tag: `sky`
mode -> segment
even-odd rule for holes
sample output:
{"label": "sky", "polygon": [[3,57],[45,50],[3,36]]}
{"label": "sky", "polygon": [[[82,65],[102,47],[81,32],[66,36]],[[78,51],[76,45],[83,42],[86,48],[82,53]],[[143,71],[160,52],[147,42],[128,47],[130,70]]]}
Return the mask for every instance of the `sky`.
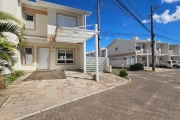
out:
{"label": "sky", "polygon": [[[174,44],[179,44],[180,42],[180,0],[120,0],[138,19],[141,23],[143,23],[150,31],[150,7],[153,6],[158,9],[154,10],[154,16],[153,14],[154,22],[154,33],[157,34],[154,40],[158,40],[162,42],[168,42]],[[140,40],[144,40],[150,38],[150,32],[144,28],[130,15],[120,6],[116,0],[100,0],[101,6],[100,13],[101,20],[100,25],[100,29],[101,43],[100,41],[101,48],[104,48],[108,46],[115,38],[119,38],[131,40],[133,37],[138,36]],[[85,10],[93,12],[92,13],[92,15],[87,17],[87,24],[96,24],[97,22],[97,17],[96,10],[97,0],[44,0],[46,1],[63,5],[76,8]],[[87,46],[86,51],[89,52],[93,50],[94,50],[95,42],[94,44],[94,39],[91,39],[87,41],[86,46]],[[88,29],[95,29],[92,27],[88,27]],[[162,37],[157,37],[160,36]]]}

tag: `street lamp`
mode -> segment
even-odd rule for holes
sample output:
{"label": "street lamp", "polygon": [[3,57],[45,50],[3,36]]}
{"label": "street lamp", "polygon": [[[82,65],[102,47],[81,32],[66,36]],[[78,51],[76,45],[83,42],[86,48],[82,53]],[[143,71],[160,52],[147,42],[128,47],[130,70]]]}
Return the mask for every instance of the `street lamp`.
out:
{"label": "street lamp", "polygon": [[131,64],[131,50],[133,49],[128,49],[130,52],[130,66]]}

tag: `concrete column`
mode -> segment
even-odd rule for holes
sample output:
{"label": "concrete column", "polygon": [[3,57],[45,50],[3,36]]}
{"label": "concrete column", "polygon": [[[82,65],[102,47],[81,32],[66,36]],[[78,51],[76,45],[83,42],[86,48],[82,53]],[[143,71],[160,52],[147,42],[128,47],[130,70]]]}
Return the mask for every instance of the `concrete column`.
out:
{"label": "concrete column", "polygon": [[[96,80],[99,81],[99,65],[98,52],[98,34],[96,34],[95,37],[95,54],[96,68],[95,66],[96,70]],[[98,27],[96,23],[95,26],[95,31],[98,31]]]}
{"label": "concrete column", "polygon": [[84,29],[86,29],[86,14],[84,14]]}
{"label": "concrete column", "polygon": [[84,56],[83,54],[84,59],[83,61],[84,63],[84,67],[83,65],[84,69],[83,67],[83,72],[86,73],[86,42],[84,42],[83,45],[83,52]]}
{"label": "concrete column", "polygon": [[149,53],[147,49],[147,67],[149,67]]}
{"label": "concrete column", "polygon": [[135,63],[137,63],[137,59],[138,59],[136,54],[135,57]]}
{"label": "concrete column", "polygon": [[105,52],[105,57],[108,57],[108,51],[106,47]]}

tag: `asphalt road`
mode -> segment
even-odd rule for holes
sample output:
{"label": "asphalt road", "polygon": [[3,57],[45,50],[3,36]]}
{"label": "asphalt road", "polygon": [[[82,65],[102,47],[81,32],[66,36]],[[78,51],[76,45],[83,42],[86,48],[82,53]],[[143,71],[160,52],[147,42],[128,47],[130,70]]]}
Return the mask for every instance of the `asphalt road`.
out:
{"label": "asphalt road", "polygon": [[[85,120],[180,120],[180,71],[172,71],[167,72],[160,72],[156,73],[150,72],[132,72],[129,74],[132,81],[126,85],[120,86],[115,88],[95,95],[76,101],[70,103],[53,109],[41,114],[41,119],[44,120]],[[40,116],[40,114],[30,117],[26,120]]]}

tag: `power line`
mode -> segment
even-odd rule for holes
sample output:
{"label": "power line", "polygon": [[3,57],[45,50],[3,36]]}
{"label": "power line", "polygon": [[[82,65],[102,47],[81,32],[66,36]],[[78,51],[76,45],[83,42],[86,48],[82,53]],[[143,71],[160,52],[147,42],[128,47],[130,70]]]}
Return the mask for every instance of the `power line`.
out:
{"label": "power line", "polygon": [[169,37],[157,34],[154,35],[157,37],[164,38],[165,39],[173,41],[177,43],[180,43],[180,41],[176,39],[170,38]]}
{"label": "power line", "polygon": [[101,20],[101,22],[107,23],[112,25],[125,26],[129,26],[127,27],[131,26],[133,27],[136,26],[141,26],[138,24],[133,24],[135,25],[131,24],[119,24],[114,22],[104,21],[106,20]]}
{"label": "power line", "polygon": [[142,24],[140,20],[127,8],[121,1],[117,0],[116,1],[130,14],[131,14],[136,21],[149,32],[152,32],[143,24]]}
{"label": "power line", "polygon": [[110,32],[104,31],[101,33],[104,33],[104,35],[108,35],[106,34],[113,35],[124,35],[127,36],[125,35],[130,36],[151,36],[148,34],[140,34],[130,33],[126,33],[114,32]]}
{"label": "power line", "polygon": [[155,26],[156,28],[166,33],[175,37],[180,38],[179,36],[173,34],[166,31],[162,29],[157,27],[158,26]]}
{"label": "power line", "polygon": [[128,16],[129,15],[131,17],[128,13],[124,10],[117,4],[112,0],[111,0],[113,4],[117,6],[120,10],[124,12],[126,16],[127,15]]}
{"label": "power line", "polygon": [[94,19],[96,16],[96,12],[90,19],[87,23],[90,24]]}
{"label": "power line", "polygon": [[[106,5],[110,6],[114,10],[114,9],[119,12],[117,12],[122,14],[124,15],[133,18],[130,16],[121,9],[120,11],[120,10],[114,6],[108,0],[105,0],[107,3],[105,3]],[[108,3],[108,4],[107,4]]]}
{"label": "power line", "polygon": [[[142,18],[144,17],[132,6],[132,4],[127,0],[126,0],[127,2],[138,15]],[[166,31],[162,29],[157,27],[158,26],[155,26],[156,28],[166,33],[176,37],[180,38],[180,37]],[[150,0],[149,1],[152,3],[152,1]],[[156,3],[155,0],[154,3]],[[163,37],[166,38],[168,37]]]}
{"label": "power line", "polygon": [[136,13],[143,19],[145,18],[136,10],[128,0],[126,0],[127,2]]}

